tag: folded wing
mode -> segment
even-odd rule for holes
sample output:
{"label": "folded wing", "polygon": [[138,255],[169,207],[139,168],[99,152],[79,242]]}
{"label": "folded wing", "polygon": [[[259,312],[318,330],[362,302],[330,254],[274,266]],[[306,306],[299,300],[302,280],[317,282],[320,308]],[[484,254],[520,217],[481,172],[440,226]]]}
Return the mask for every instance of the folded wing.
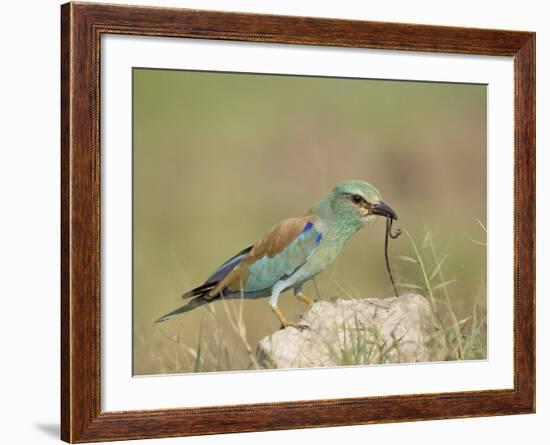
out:
{"label": "folded wing", "polygon": [[254,293],[269,289],[280,280],[291,275],[304,264],[317,247],[322,239],[322,234],[316,230],[311,216],[307,215],[303,217],[287,219],[274,226],[258,243],[254,245],[243,260],[232,269],[222,281],[212,290],[212,294],[221,293],[228,293],[240,291]]}

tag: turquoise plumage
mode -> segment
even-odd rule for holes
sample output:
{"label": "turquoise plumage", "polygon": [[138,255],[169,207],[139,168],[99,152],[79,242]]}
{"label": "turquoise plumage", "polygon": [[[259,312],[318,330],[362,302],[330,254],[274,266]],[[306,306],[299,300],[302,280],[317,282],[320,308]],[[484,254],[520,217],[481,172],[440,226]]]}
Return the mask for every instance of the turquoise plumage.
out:
{"label": "turquoise plumage", "polygon": [[314,301],[302,293],[303,285],[325,269],[340,253],[351,236],[362,228],[368,226],[377,215],[397,219],[395,212],[381,200],[380,192],[368,183],[357,180],[340,182],[331,192],[314,206],[304,216],[285,220],[276,225],[256,244],[238,253],[223,264],[200,286],[184,294],[182,298],[191,298],[189,303],[160,318],[157,322],[165,321],[177,315],[222,298],[259,298],[269,296],[269,304],[283,326],[291,325],[280,311],[277,304],[280,294],[291,288],[300,300],[312,305]]}
{"label": "turquoise plumage", "polygon": [[248,266],[249,277],[243,287],[244,292],[253,292],[271,289],[279,280],[292,275],[292,273],[304,265],[310,256],[317,248],[322,238],[322,234],[315,229],[312,222],[307,221],[301,233],[293,240],[280,252],[272,257],[264,256]]}

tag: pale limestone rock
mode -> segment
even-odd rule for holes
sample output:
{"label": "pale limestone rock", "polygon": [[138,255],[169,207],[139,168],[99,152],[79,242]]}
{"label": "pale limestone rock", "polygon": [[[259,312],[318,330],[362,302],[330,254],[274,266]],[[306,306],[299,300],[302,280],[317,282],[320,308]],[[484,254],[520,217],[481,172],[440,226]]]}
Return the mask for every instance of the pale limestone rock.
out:
{"label": "pale limestone rock", "polygon": [[316,302],[304,315],[298,325],[309,325],[309,329],[298,329],[294,327],[288,327],[262,339],[258,345],[257,353],[260,364],[268,368],[321,367],[326,366],[385,363],[397,363],[439,361],[444,360],[446,355],[443,336],[439,330],[429,302],[423,296],[415,294],[406,294],[396,298],[378,299],[374,298],[325,301]]}

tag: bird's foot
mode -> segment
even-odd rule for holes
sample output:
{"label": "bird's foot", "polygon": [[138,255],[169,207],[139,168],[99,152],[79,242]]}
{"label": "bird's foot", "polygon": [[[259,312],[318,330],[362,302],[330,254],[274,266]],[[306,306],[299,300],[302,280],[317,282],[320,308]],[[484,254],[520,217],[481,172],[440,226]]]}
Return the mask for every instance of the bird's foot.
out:
{"label": "bird's foot", "polygon": [[310,326],[304,323],[287,323],[285,324],[281,324],[280,330],[281,329],[282,330],[289,327],[293,327],[299,330],[300,331],[309,330],[311,329]]}
{"label": "bird's foot", "polygon": [[288,327],[294,327],[299,330],[301,331],[307,329],[309,329],[309,326],[303,322],[297,323],[292,323],[288,322],[276,304],[272,308],[275,314],[278,318],[281,324],[281,329],[284,329]]}

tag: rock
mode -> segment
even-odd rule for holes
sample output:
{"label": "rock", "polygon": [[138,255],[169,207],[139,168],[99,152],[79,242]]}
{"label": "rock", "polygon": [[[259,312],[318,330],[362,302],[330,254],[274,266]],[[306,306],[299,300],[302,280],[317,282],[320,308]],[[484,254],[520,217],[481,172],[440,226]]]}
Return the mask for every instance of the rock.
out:
{"label": "rock", "polygon": [[309,328],[288,327],[262,339],[258,344],[257,355],[260,364],[267,368],[318,367],[344,365],[360,365],[376,363],[395,363],[440,361],[445,359],[446,351],[443,335],[436,327],[436,322],[430,303],[423,296],[415,294],[405,294],[398,298],[376,299],[376,298],[324,301],[316,302],[304,315],[297,325]]}

